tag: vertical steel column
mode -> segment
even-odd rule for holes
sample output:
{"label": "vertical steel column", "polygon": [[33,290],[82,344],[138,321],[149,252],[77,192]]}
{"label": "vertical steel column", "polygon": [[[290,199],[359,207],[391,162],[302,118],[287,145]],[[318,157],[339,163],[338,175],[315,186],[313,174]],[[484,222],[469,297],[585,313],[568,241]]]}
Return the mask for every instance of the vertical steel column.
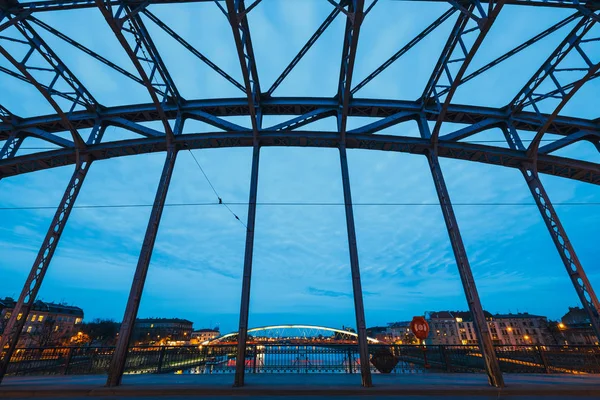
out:
{"label": "vertical steel column", "polygon": [[372,383],[367,338],[364,308],[357,245],[350,184],[346,148],[343,142],[339,147],[345,210],[347,227],[349,249],[353,292],[357,331],[362,383],[363,387],[371,387]]}
{"label": "vertical steel column", "polygon": [[132,284],[123,320],[119,332],[119,336],[109,369],[108,373],[107,386],[111,387],[120,385],[124,371],[129,345],[132,335],[150,262],[153,249],[167,194],[175,163],[177,154],[177,148],[173,145],[169,145],[166,158],[153,205],[137,265]]}
{"label": "vertical steel column", "polygon": [[91,158],[78,163],[57,210],[27,279],[0,341],[0,384],[6,372],[12,355],[15,349],[24,326],[42,283],[74,204],[91,164]]}
{"label": "vertical steel column", "polygon": [[600,342],[600,320],[599,316],[600,308],[600,304],[596,295],[585,273],[583,268],[550,200],[540,180],[537,172],[533,164],[524,164],[521,170],[551,236],[582,304],[588,315],[593,329]]}
{"label": "vertical steel column", "polygon": [[247,336],[249,313],[250,291],[252,268],[254,235],[257,197],[260,149],[259,145],[255,142],[253,150],[249,199],[244,263],[243,272],[240,315],[238,334],[238,343],[236,361],[236,368],[234,386],[239,387],[244,385],[246,350]]}
{"label": "vertical steel column", "polygon": [[482,307],[458,225],[437,156],[429,151],[426,155],[428,160],[436,190],[458,268],[459,273],[464,290],[470,312],[473,318],[473,324],[484,361],[490,385],[497,387],[503,387],[504,383],[502,374],[493,346],[487,322]]}

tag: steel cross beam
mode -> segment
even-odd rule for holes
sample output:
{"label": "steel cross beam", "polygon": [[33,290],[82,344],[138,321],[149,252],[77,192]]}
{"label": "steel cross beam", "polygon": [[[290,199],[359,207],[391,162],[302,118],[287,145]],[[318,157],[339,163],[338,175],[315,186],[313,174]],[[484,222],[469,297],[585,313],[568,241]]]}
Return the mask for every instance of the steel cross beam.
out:
{"label": "steel cross beam", "polygon": [[[21,61],[16,60],[4,47],[0,45],[0,52],[22,75],[28,81],[41,93],[55,110],[61,119],[63,128],[69,131],[78,150],[84,150],[86,146],[78,132],[71,123],[69,118],[75,110],[76,106],[82,103],[89,112],[97,114],[100,106],[89,92],[78,80],[52,50],[33,29],[26,20],[14,18],[14,26],[23,36],[26,40],[17,40],[17,42],[30,47]],[[73,91],[73,92],[60,97],[72,99],[69,109],[66,114],[54,99],[59,91],[53,88],[61,78]],[[51,72],[47,85],[34,78],[31,72],[35,70]],[[31,61],[31,56],[37,52],[46,63],[42,67]]]}
{"label": "steel cross beam", "polygon": [[27,19],[37,25],[84,53],[92,57],[98,61],[104,64],[113,70],[134,81],[140,84],[144,82],[138,77],[105,58],[97,53],[78,42],[61,32],[44,22],[33,16],[27,17]]}
{"label": "steel cross beam", "polygon": [[179,35],[171,28],[152,13],[146,8],[141,12],[145,15],[159,27],[177,41],[195,56],[216,72],[242,91],[245,92],[244,86],[238,82],[209,59],[188,42]]}
{"label": "steel cross beam", "polygon": [[0,343],[0,350],[2,354],[0,361],[0,384],[5,374],[12,355],[17,345],[19,338],[35,300],[58,244],[63,231],[93,159],[87,158],[78,163],[57,210],[38,254],[6,327]]}
{"label": "steel cross beam", "polygon": [[241,297],[240,314],[236,362],[236,368],[234,382],[234,387],[239,387],[244,386],[246,349],[248,330],[251,278],[252,273],[253,253],[254,237],[256,214],[256,207],[258,186],[260,147],[255,143],[253,147],[253,151],[249,197],[249,202],[244,260]]}
{"label": "steel cross beam", "polygon": [[[183,101],[148,32],[139,14],[148,4],[143,2],[135,8],[124,1],[119,4],[115,12],[110,0],[95,0],[96,4],[122,46],[131,60],[146,87],[162,123],[164,128],[167,141],[172,141],[174,137],[173,131],[166,116],[164,109],[167,102],[172,101],[179,107]],[[125,33],[132,39],[133,47],[126,38]],[[144,68],[143,63],[148,66],[148,71]]]}
{"label": "steel cross beam", "polygon": [[[433,102],[439,113],[431,137],[432,143],[437,146],[441,126],[446,112],[454,94],[459,85],[466,70],[492,26],[506,0],[500,0],[494,5],[490,1],[490,9],[487,15],[478,0],[472,0],[467,10],[460,7],[461,13],[431,76],[422,97],[425,107]],[[479,32],[476,38],[470,46],[464,39],[470,32]],[[453,75],[450,68],[452,63],[459,63],[458,71]],[[474,16],[474,10],[479,10],[479,18]],[[440,94],[441,90],[448,90],[444,95]]]}
{"label": "steel cross beam", "polygon": [[409,51],[438,27],[457,11],[452,7],[433,22],[398,51],[368,76],[359,83],[351,90],[351,94],[353,95],[374,79],[381,73]]}
{"label": "steel cross beam", "polygon": [[600,152],[600,147],[598,144],[600,140],[600,134],[582,130],[575,133],[562,138],[543,146],[538,149],[538,154],[548,154],[570,145],[578,141],[583,140],[588,140],[597,147]]}
{"label": "steel cross beam", "polygon": [[[582,18],[542,65],[507,106],[512,115],[523,110],[526,105],[533,108],[537,118],[542,124],[538,131],[547,130],[550,125],[546,123],[555,119],[557,113],[546,118],[541,113],[536,103],[551,96],[546,92],[552,92],[552,97],[568,100],[585,81],[593,75],[594,65],[580,45],[584,43],[584,37],[591,29],[596,21],[588,14]],[[584,68],[558,68],[561,62],[571,53],[574,48],[583,62]],[[557,72],[582,72],[586,72],[584,77],[574,82],[569,78],[572,74],[567,74],[567,84],[564,78]],[[542,93],[535,92],[549,77],[555,89]],[[535,148],[530,145],[530,149]]]}
{"label": "steel cross beam", "polygon": [[337,117],[338,123],[340,161],[346,219],[353,293],[354,304],[358,338],[358,345],[361,367],[361,375],[362,387],[372,387],[372,380],[370,368],[370,360],[367,340],[365,315],[357,245],[354,219],[346,147],[346,133],[347,121],[351,96],[351,86],[361,24],[363,20],[364,6],[364,0],[352,0],[348,4],[347,16],[341,63],[337,97],[339,108]]}
{"label": "steel cross beam", "polygon": [[339,8],[335,8],[326,18],[325,20],[302,48],[268,90],[266,93],[266,96],[270,97],[277,88],[289,74],[293,69],[300,61],[308,51],[331,24],[340,12]]}
{"label": "steel cross beam", "polygon": [[589,281],[572,245],[546,192],[539,178],[535,165],[530,163],[524,163],[521,169],[538,208],[562,260],[580,300],[589,318],[596,337],[600,340],[600,303]]}
{"label": "steel cross beam", "polygon": [[166,198],[175,164],[177,153],[177,149],[174,144],[169,144],[166,159],[160,179],[145,235],[130,291],[125,312],[119,333],[119,338],[110,364],[106,386],[111,387],[120,385],[125,366],[130,341],[132,336],[145,282]]}
{"label": "steel cross beam", "polygon": [[[522,51],[575,20],[581,16],[581,13],[578,11],[573,14],[560,21],[528,40],[512,49],[506,53],[490,62],[462,79],[458,85],[461,85],[480,75]],[[450,90],[446,88],[439,92],[440,97],[444,95]]]}
{"label": "steel cross beam", "polygon": [[[591,29],[596,21],[593,16],[600,17],[600,10],[595,14],[590,14],[587,19],[587,22],[580,28],[576,38],[561,49],[566,53],[564,57],[556,56],[544,65],[546,75],[539,75],[537,81],[531,85],[537,88],[548,75],[556,87],[556,90],[552,91],[554,97],[560,99],[559,103],[555,108],[551,115],[545,119],[543,126],[539,129],[528,148],[528,154],[534,161],[535,166],[540,143],[544,135],[550,127],[558,114],[583,85],[597,74],[600,69],[600,58],[594,63],[591,58],[591,52],[588,56],[581,44],[588,42],[600,41],[600,37],[583,38]],[[557,66],[574,47],[578,56],[579,66],[560,69]],[[574,82],[566,84],[560,82],[557,72],[561,71],[576,72],[585,74]],[[549,95],[538,95],[532,105],[538,115],[540,110],[535,103]],[[535,89],[531,89],[528,96],[531,98]],[[572,56],[569,64],[575,65]]]}
{"label": "steel cross beam", "polygon": [[227,8],[227,16],[232,28],[233,36],[235,42],[248,100],[248,104],[252,127],[256,140],[258,137],[258,133],[261,128],[262,123],[261,98],[261,92],[258,73],[247,18],[244,2],[244,0],[226,0]]}

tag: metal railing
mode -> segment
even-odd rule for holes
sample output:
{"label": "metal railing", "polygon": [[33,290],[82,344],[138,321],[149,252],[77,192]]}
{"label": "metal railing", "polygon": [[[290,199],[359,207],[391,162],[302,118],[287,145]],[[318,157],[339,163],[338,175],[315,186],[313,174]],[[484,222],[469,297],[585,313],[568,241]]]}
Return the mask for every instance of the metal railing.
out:
{"label": "metal railing", "polygon": [[[256,344],[248,345],[245,364],[247,373],[360,373],[360,363],[356,344]],[[446,372],[484,372],[484,364],[478,346],[448,345],[369,345],[371,369],[374,373],[422,373],[427,371]],[[129,349],[125,372],[132,374],[167,373],[220,374],[234,372],[237,349],[235,345],[210,345],[206,346],[157,346],[133,347]],[[502,371],[506,373],[600,373],[600,346],[494,346]],[[31,375],[58,374],[67,375],[106,374],[115,347],[58,347],[54,348],[29,348],[16,350],[9,366],[8,375]]]}

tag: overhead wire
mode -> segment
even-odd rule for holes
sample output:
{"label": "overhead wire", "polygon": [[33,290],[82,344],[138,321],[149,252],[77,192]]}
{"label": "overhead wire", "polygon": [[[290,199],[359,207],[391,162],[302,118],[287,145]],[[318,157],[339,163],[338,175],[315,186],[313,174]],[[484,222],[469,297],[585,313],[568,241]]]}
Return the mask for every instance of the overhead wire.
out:
{"label": "overhead wire", "polygon": [[[196,164],[205,178],[218,200],[218,205],[224,205],[227,209],[234,217],[237,220],[247,229],[246,225],[231,209],[228,204],[224,202],[205,172],[201,165],[191,150],[189,151]],[[211,205],[215,205],[212,202]],[[199,203],[202,204],[207,204],[205,203]]]}
{"label": "overhead wire", "polygon": [[[256,202],[257,206],[314,206],[318,207],[345,206],[344,202]],[[536,203],[528,202],[489,202],[485,203],[479,202],[458,202],[451,205],[456,206],[488,206],[492,207],[499,206],[536,206]],[[145,204],[106,204],[74,205],[73,208],[84,209],[123,208],[135,208],[152,207],[153,203]],[[399,202],[389,203],[365,202],[363,203],[353,203],[354,206],[439,206],[439,202]],[[233,205],[248,206],[247,202],[207,202],[187,202],[185,203],[165,203],[165,207],[213,206],[226,205]],[[6,207],[0,207],[0,211],[25,210],[36,210],[55,209],[55,206],[8,206]],[[600,206],[600,202],[554,202],[553,206]],[[231,213],[235,215],[228,207]],[[242,221],[236,217],[244,225]]]}

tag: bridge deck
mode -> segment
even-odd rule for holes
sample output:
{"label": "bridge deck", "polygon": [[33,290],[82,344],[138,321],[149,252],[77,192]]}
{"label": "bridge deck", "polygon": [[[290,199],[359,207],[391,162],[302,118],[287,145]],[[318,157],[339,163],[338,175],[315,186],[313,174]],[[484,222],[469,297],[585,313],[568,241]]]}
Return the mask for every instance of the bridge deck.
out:
{"label": "bridge deck", "polygon": [[305,396],[314,395],[329,396],[372,395],[475,396],[493,396],[504,395],[511,396],[550,395],[559,398],[586,396],[600,396],[600,375],[547,375],[509,374],[505,375],[507,386],[501,390],[487,386],[486,377],[482,374],[454,374],[427,373],[410,375],[373,375],[374,387],[368,389],[360,387],[360,376],[345,374],[316,375],[306,374],[264,374],[247,376],[247,385],[242,388],[232,388],[233,375],[125,375],[122,386],[117,388],[104,387],[106,377],[98,375],[84,376],[7,377],[0,389],[0,398],[20,397],[51,398],[99,396],[129,396],[159,397],[179,395],[228,396],[232,395],[263,396]]}

